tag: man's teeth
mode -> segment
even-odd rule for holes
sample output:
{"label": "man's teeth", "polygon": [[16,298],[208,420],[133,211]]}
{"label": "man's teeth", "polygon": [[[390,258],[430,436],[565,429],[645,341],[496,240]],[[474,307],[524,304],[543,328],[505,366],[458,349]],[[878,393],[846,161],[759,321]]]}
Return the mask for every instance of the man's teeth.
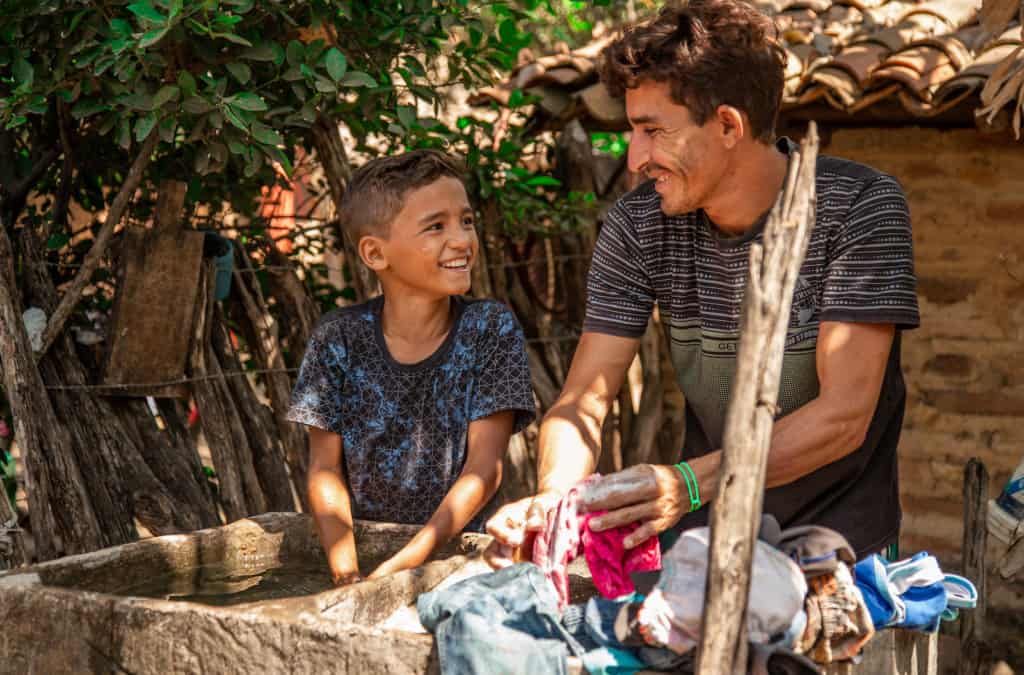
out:
{"label": "man's teeth", "polygon": [[468,264],[469,260],[467,257],[462,259],[456,260],[444,263],[442,263],[442,267],[449,269],[461,269],[465,268]]}

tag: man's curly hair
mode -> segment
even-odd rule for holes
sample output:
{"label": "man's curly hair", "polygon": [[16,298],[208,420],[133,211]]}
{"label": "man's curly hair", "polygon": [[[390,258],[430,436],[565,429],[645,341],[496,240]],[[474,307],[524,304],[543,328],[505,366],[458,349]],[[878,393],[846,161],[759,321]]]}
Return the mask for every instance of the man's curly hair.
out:
{"label": "man's curly hair", "polygon": [[729,105],[747,113],[754,138],[767,142],[772,141],[783,88],[786,55],[777,38],[772,20],[743,0],[691,0],[666,6],[652,21],[628,28],[605,49],[600,69],[602,80],[613,96],[619,97],[645,80],[669,83],[673,101],[687,107],[697,124],[702,125],[712,116],[719,105]]}

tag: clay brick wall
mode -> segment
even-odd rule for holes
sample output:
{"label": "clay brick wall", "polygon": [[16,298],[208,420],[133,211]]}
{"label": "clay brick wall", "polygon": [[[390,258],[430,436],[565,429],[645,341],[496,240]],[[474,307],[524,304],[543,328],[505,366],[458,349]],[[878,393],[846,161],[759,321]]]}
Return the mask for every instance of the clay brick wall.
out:
{"label": "clay brick wall", "polygon": [[[825,153],[866,163],[897,177],[904,186],[911,210],[922,322],[921,328],[904,334],[904,370],[908,387],[908,405],[900,449],[902,502],[904,507],[903,552],[926,550],[936,553],[949,569],[959,568],[962,527],[962,480],[964,464],[974,455],[984,461],[992,477],[991,494],[1000,490],[1024,452],[1024,146],[1006,135],[988,136],[973,130],[943,130],[904,127],[832,130]],[[993,589],[992,605],[1024,607],[1024,583]]]}

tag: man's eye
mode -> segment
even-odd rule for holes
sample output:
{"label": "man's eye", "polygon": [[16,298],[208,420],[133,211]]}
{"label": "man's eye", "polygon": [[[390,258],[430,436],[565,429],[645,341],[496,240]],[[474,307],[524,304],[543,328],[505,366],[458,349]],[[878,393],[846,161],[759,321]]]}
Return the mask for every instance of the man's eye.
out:
{"label": "man's eye", "polygon": [[645,132],[648,137],[653,137],[660,133],[662,130],[658,128],[649,128],[645,130]]}

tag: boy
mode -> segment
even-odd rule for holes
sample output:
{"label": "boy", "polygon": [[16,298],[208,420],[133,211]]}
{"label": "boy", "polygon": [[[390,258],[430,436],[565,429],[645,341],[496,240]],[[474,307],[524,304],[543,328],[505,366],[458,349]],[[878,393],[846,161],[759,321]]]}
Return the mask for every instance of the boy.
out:
{"label": "boy", "polygon": [[522,332],[512,312],[495,301],[465,299],[479,248],[473,214],[457,166],[440,151],[420,150],[372,161],[355,172],[340,209],[341,225],[351,234],[362,262],[377,274],[383,294],[367,302],[331,312],[323,318],[310,338],[287,418],[309,426],[311,461],[308,480],[309,502],[335,583],[344,584],[360,580],[352,518],[425,525],[402,550],[371,573],[372,579],[421,565],[436,549],[465,528],[480,530],[490,501],[500,484],[503,458],[510,437],[534,419],[534,403]]}

